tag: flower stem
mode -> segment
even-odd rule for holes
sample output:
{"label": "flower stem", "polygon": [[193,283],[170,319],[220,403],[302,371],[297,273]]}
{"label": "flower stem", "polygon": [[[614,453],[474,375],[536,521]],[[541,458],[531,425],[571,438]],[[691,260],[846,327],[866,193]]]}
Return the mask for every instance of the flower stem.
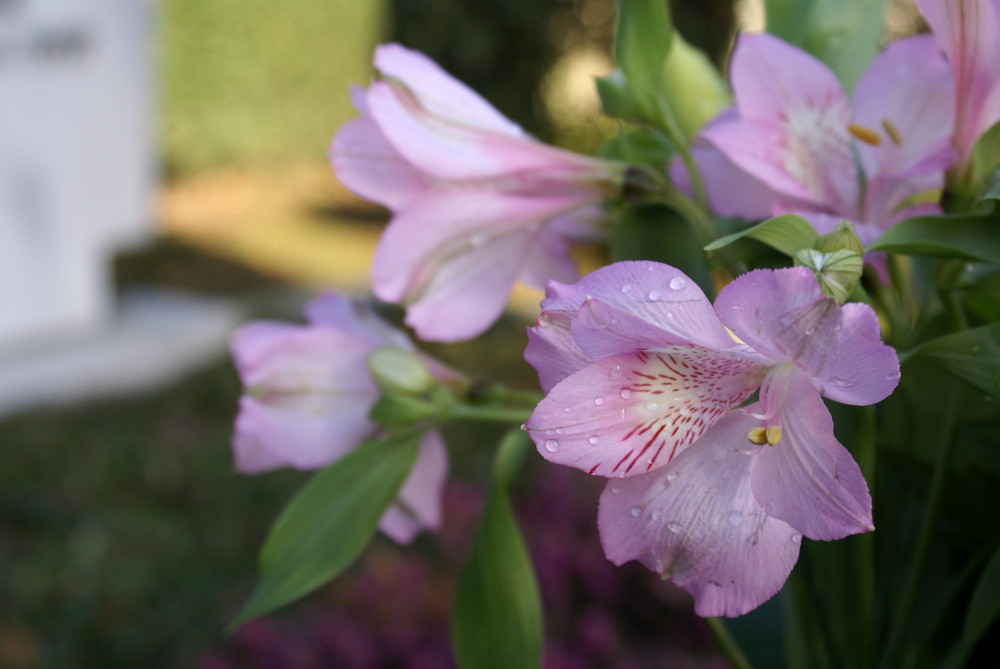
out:
{"label": "flower stem", "polygon": [[[873,634],[875,623],[875,536],[870,532],[857,537],[856,550],[858,574],[858,610],[859,669],[867,669],[873,666]],[[863,475],[867,481],[872,498],[875,499],[876,431],[876,417],[874,405],[857,408],[856,455]]]}
{"label": "flower stem", "polygon": [[706,618],[705,621],[709,629],[716,641],[720,649],[735,669],[753,669],[752,665],[743,652],[734,638],[732,637],[721,618]]}

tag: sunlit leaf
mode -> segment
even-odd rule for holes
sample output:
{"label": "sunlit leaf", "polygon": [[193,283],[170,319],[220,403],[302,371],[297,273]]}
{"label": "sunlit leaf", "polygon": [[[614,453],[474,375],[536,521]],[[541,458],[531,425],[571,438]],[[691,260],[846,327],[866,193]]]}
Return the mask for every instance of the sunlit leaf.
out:
{"label": "sunlit leaf", "polygon": [[540,599],[536,578],[513,513],[507,489],[518,469],[528,441],[522,432],[514,431],[504,439],[496,455],[490,487],[472,549],[459,577],[451,623],[451,640],[459,666],[463,669],[481,669],[538,668],[541,663],[543,624]]}
{"label": "sunlit leaf", "polygon": [[367,443],[316,474],[295,496],[285,508],[273,526],[260,555],[258,583],[251,599],[233,622],[233,627],[297,599],[336,576],[351,564],[372,539],[382,514],[393,500],[411,468],[418,450],[419,432],[411,432]]}
{"label": "sunlit leaf", "polygon": [[748,237],[758,240],[790,256],[802,249],[812,248],[818,236],[815,230],[810,223],[801,217],[793,215],[782,215],[762,222],[739,232],[721,237],[705,247],[706,252],[720,249],[741,238]]}

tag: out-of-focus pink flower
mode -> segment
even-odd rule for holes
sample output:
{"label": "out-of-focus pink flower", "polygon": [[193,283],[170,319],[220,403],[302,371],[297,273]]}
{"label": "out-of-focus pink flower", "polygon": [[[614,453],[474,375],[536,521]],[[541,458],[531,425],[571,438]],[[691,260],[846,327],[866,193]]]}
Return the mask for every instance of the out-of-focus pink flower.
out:
{"label": "out-of-focus pink flower", "polygon": [[[731,78],[736,107],[705,127],[700,137],[713,145],[728,161],[700,161],[711,201],[725,200],[729,182],[726,171],[734,165],[772,191],[771,214],[796,213],[808,218],[821,233],[829,232],[840,220],[851,220],[863,242],[871,242],[886,228],[905,217],[940,212],[936,205],[913,203],[914,196],[943,187],[944,172],[955,163],[951,140],[954,123],[954,82],[933,36],[925,35],[894,41],[877,57],[859,81],[851,103],[833,73],[814,57],[768,34],[741,35],[732,57]],[[745,215],[760,214],[755,199],[750,211],[740,212],[740,203],[726,205]]]}
{"label": "out-of-focus pink flower", "polygon": [[[811,272],[804,268],[753,271],[738,278],[720,293],[714,308],[695,284],[675,268],[651,262],[625,262],[602,268],[572,286],[551,284],[538,325],[529,330],[531,361],[548,393],[525,426],[544,458],[611,479],[602,497],[599,525],[607,557],[619,564],[636,558],[693,593],[699,615],[740,615],[762,603],[780,589],[796,559],[801,535],[827,541],[871,529],[871,500],[859,467],[834,436],[832,421],[821,397],[862,406],[883,400],[898,384],[899,364],[894,351],[881,342],[876,315],[866,304],[845,304],[823,296]],[[758,389],[759,402],[740,408]]]}
{"label": "out-of-focus pink flower", "polygon": [[954,146],[958,154],[960,166],[968,160],[977,140],[987,129],[1000,120],[1000,0],[917,0],[917,4],[947,55],[956,84],[953,101],[955,108]]}
{"label": "out-of-focus pink flower", "polygon": [[481,334],[501,315],[515,280],[540,287],[551,278],[571,282],[578,275],[567,248],[570,239],[595,235],[603,201],[618,196],[624,177],[624,165],[562,151],[532,139],[471,90],[448,75],[426,56],[390,43],[377,48],[374,62],[382,77],[365,91],[356,90],[353,101],[363,116],[346,124],[334,137],[329,156],[339,179],[357,194],[388,207],[394,215],[376,251],[372,273],[373,290],[383,300],[407,305],[407,322],[423,340],[458,341]]}
{"label": "out-of-focus pink flower", "polygon": [[[302,325],[263,321],[250,323],[237,330],[231,338],[231,351],[245,390],[236,420],[233,444],[236,469],[250,475],[282,467],[310,470],[324,467],[351,451],[376,433],[377,427],[367,416],[380,394],[366,366],[367,356],[377,348],[388,346],[412,350],[409,340],[368,308],[345,297],[331,294],[319,298],[307,307],[308,324]],[[415,463],[396,500],[380,520],[380,529],[399,543],[407,543],[423,529],[436,529],[440,523],[440,498],[447,471],[447,452],[438,431],[424,433]],[[431,362],[428,366],[432,373],[444,374],[444,368]]]}

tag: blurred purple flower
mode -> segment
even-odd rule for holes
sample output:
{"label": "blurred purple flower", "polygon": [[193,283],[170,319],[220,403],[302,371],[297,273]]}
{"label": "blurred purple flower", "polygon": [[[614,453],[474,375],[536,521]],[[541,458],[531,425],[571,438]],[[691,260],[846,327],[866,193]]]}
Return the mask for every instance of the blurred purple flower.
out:
{"label": "blurred purple flower", "polygon": [[[823,296],[811,272],[804,268],[759,270],[740,276],[720,293],[714,308],[695,284],[675,268],[651,262],[625,262],[601,268],[572,286],[551,284],[537,325],[529,330],[529,360],[536,368],[548,393],[524,426],[545,459],[611,478],[601,498],[599,525],[606,556],[618,565],[634,558],[693,593],[699,615],[740,615],[758,606],[781,588],[797,558],[801,535],[828,541],[871,529],[871,499],[858,466],[834,436],[832,420],[821,397],[859,406],[878,402],[892,392],[900,378],[896,353],[881,342],[877,318],[866,304],[844,304]],[[759,401],[737,410],[759,389]]]}

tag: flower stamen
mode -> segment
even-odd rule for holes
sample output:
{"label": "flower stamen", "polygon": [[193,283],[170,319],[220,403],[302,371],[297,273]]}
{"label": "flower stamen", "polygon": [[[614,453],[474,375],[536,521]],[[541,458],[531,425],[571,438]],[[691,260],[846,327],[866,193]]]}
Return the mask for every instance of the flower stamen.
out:
{"label": "flower stamen", "polygon": [[[881,137],[877,131],[868,127],[854,124],[848,124],[847,129],[849,133],[857,139],[867,144],[874,146],[880,145],[881,141]],[[883,121],[883,127],[884,125],[886,121]],[[896,135],[898,138],[898,130]]]}
{"label": "flower stamen", "polygon": [[881,124],[886,133],[897,147],[902,144],[902,137],[897,127],[888,119],[882,119]]}

